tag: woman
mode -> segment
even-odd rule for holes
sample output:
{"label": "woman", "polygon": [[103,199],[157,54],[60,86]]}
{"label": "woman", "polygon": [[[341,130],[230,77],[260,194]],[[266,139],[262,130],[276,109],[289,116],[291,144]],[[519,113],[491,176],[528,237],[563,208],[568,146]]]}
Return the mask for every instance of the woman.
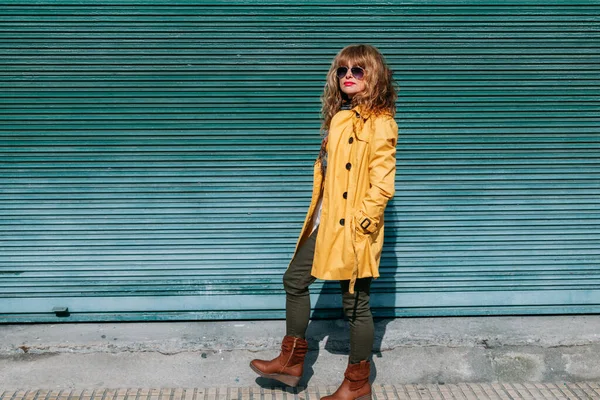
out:
{"label": "woman", "polygon": [[379,266],[384,234],[384,210],[395,191],[394,187],[398,128],[394,119],[396,95],[392,74],[380,52],[371,45],[351,45],[342,49],[335,57],[328,72],[322,100],[322,130],[325,134],[319,156],[315,162],[312,198],[294,254],[283,279],[286,295],[286,331],[280,355],[272,360],[253,360],[250,367],[261,376],[277,380],[295,387],[302,376],[304,359],[308,348],[305,335],[310,315],[309,286],[317,279],[340,281],[344,311],[350,322],[350,356],[343,382],[337,391],[324,399],[371,399],[371,387],[369,383],[370,359],[374,338],[374,326],[369,303],[371,280],[379,276]]}

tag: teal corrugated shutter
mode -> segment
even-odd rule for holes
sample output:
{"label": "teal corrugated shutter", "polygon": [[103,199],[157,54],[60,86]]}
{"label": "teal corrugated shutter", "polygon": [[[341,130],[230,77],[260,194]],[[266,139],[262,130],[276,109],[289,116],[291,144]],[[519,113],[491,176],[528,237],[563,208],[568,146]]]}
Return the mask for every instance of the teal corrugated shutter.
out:
{"label": "teal corrugated shutter", "polygon": [[[382,263],[382,278],[374,282],[372,299],[376,315],[461,315],[600,312],[600,73],[598,1],[423,1],[418,3],[303,1],[151,1],[58,1],[0,1],[0,321],[57,321],[53,307],[69,308],[69,321],[208,318],[282,318],[285,300],[281,281],[308,205],[313,161],[318,151],[319,97],[330,60],[346,43],[365,42],[378,46],[394,68],[400,87],[397,195],[386,211],[387,234]],[[338,310],[337,284],[313,286],[317,308]]]}

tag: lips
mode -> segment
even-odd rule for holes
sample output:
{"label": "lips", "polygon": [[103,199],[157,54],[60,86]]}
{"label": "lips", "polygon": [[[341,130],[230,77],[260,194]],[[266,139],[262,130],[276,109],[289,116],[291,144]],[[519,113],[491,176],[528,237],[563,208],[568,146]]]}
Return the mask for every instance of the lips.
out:
{"label": "lips", "polygon": [[343,86],[351,86],[355,84],[352,82],[347,82],[343,84],[345,85]]}

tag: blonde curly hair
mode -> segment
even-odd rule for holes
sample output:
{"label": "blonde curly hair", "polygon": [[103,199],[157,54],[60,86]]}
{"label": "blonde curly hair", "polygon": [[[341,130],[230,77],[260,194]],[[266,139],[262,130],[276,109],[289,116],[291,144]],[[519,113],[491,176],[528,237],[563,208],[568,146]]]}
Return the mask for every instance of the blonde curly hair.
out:
{"label": "blonde curly hair", "polygon": [[396,84],[393,78],[393,73],[387,64],[383,56],[375,46],[364,44],[355,44],[347,46],[340,50],[333,60],[326,78],[326,82],[321,99],[322,106],[321,113],[322,122],[321,131],[326,135],[332,118],[341,108],[343,102],[349,101],[348,97],[340,90],[339,83],[336,73],[337,68],[341,66],[361,66],[364,70],[365,90],[353,96],[351,100],[351,107],[362,105],[369,113],[378,114],[387,113],[395,117],[397,95]]}

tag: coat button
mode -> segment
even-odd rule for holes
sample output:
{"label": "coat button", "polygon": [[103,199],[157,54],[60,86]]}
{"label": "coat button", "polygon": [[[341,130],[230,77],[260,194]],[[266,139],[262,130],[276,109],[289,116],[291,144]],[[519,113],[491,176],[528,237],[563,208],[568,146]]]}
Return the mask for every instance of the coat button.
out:
{"label": "coat button", "polygon": [[341,218],[339,222],[341,226],[344,226],[345,222],[345,219]]}
{"label": "coat button", "polygon": [[348,141],[351,145],[352,144],[354,140],[353,136],[352,138],[351,136]]}
{"label": "coat button", "polygon": [[349,170],[351,169],[351,163],[347,163],[346,165],[346,169]]}
{"label": "coat button", "polygon": [[343,198],[346,199],[347,199],[347,192],[344,192],[343,194]]}

